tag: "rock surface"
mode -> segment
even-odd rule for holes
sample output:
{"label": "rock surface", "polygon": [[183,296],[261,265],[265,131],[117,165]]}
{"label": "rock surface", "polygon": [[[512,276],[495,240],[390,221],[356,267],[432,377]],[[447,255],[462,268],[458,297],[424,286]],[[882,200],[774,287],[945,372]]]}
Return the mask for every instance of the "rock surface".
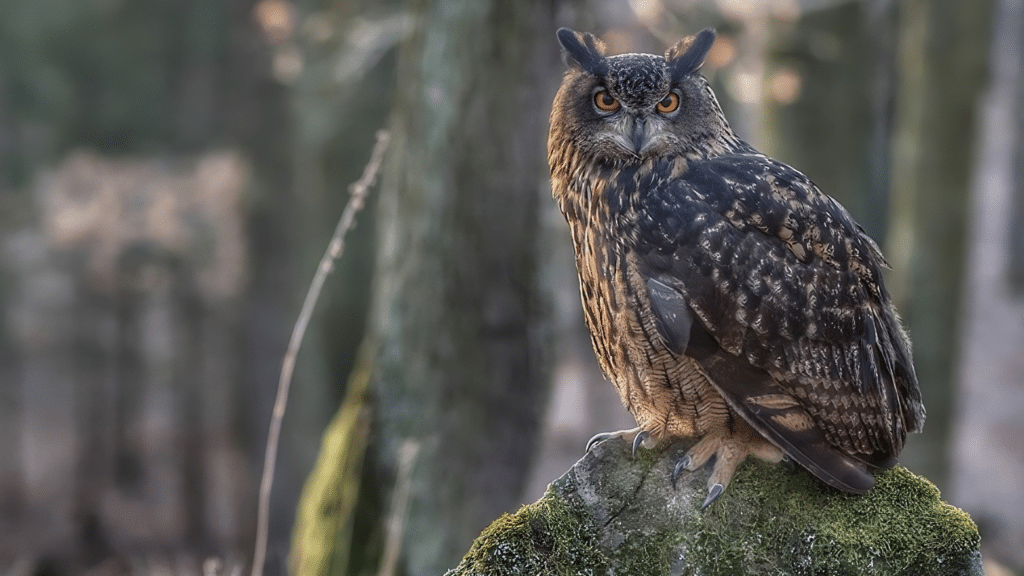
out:
{"label": "rock surface", "polygon": [[461,563],[447,575],[585,574],[592,575],[826,575],[983,575],[977,528],[966,513],[941,501],[934,484],[900,467],[878,474],[876,487],[864,496],[848,495],[829,488],[806,472],[749,460],[741,466],[725,493],[705,511],[698,510],[706,494],[707,469],[682,476],[674,490],[668,480],[674,461],[689,445],[678,444],[640,453],[632,459],[628,443],[618,438],[600,443],[549,488],[542,500],[499,518],[481,534]]}

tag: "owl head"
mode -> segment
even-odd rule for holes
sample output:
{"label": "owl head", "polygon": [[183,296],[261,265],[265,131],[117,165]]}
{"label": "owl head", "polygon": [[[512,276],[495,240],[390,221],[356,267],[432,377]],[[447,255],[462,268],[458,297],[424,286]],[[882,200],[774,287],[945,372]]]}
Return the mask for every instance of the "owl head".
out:
{"label": "owl head", "polygon": [[699,71],[715,39],[715,30],[706,29],[677,43],[662,56],[649,54],[626,54],[606,57],[604,44],[593,35],[562,28],[556,32],[568,70],[555,100],[552,112],[552,142],[575,147],[578,152],[596,159],[619,164],[642,161],[648,158],[700,152],[719,147],[731,132],[712,91]]}

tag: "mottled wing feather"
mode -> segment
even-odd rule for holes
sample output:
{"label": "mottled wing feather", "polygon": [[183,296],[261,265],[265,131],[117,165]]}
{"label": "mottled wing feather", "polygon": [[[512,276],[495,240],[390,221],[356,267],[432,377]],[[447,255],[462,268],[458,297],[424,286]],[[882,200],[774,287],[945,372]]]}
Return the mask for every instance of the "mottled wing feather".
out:
{"label": "mottled wing feather", "polygon": [[[885,264],[877,248],[837,203],[821,193],[798,171],[754,152],[690,161],[681,172],[677,161],[618,171],[610,195],[632,186],[643,190],[631,212],[637,214],[637,223],[623,223],[623,229],[635,230],[630,247],[640,254],[644,269],[638,272],[658,281],[658,291],[675,290],[725,354],[716,363],[731,359],[736,378],[749,366],[768,374],[774,387],[798,400],[829,443],[875,466],[888,465],[901,448],[907,432],[919,429],[924,415],[906,340],[883,286],[880,270]],[[786,442],[769,414],[754,408],[751,394],[763,397],[765,390],[750,391],[746,387],[760,385],[719,375],[713,383],[741,412],[777,442]],[[660,332],[669,344],[679,343],[682,326],[674,327],[672,317],[655,307]]]}
{"label": "mottled wing feather", "polygon": [[687,350],[691,330],[693,323],[693,314],[682,294],[667,284],[655,278],[647,278],[646,283],[648,296],[651,300],[655,310],[655,320],[658,331],[666,341],[668,348],[679,356]]}
{"label": "mottled wing feather", "polygon": [[[757,430],[817,477],[837,489],[852,493],[864,493],[874,486],[874,477],[867,471],[869,464],[860,459],[837,450],[828,440],[826,435],[803,405],[794,397],[779,390],[779,385],[768,373],[745,362],[738,362],[735,357],[724,351],[709,336],[699,337],[692,338],[694,343],[688,353],[696,358],[711,382],[732,408],[744,417]],[[704,331],[699,325],[694,331]],[[717,382],[729,383],[721,387]]]}

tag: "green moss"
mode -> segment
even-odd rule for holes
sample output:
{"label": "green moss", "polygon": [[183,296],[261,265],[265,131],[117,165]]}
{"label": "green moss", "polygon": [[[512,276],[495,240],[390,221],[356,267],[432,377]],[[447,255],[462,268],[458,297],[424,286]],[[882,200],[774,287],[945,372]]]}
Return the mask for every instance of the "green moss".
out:
{"label": "green moss", "polygon": [[864,495],[848,495],[827,487],[808,473],[750,460],[739,468],[726,492],[709,509],[700,511],[706,476],[699,474],[683,477],[677,490],[670,488],[666,478],[681,447],[641,451],[633,458],[627,442],[599,450],[553,484],[545,498],[495,522],[485,531],[453,574],[605,574],[659,576],[674,574],[710,576],[743,574],[812,576],[875,575],[930,576],[980,574],[979,534],[967,514],[942,502],[935,485],[899,467],[876,476],[876,487]]}
{"label": "green moss", "polygon": [[586,575],[599,576],[607,573],[607,561],[597,548],[597,538],[593,528],[585,522],[559,498],[549,495],[535,503],[525,506],[514,514],[506,514],[496,520],[482,532],[460,564],[448,575],[486,574],[490,576],[504,576],[544,574]]}
{"label": "green moss", "polygon": [[[711,575],[743,572],[772,573],[770,566],[789,574],[864,574],[892,574],[922,575],[949,573],[948,559],[965,557],[978,548],[980,538],[976,527],[966,513],[942,502],[934,485],[902,468],[896,468],[878,475],[876,487],[863,496],[845,495],[825,486],[804,473],[790,473],[780,468],[751,462],[741,468],[723,498],[742,498],[759,502],[758,506],[741,508],[747,512],[730,514],[731,506],[711,506],[697,521],[695,549],[688,559],[698,573]],[[790,536],[780,543],[779,534]]]}
{"label": "green moss", "polygon": [[[324,432],[317,461],[302,491],[292,535],[289,572],[301,576],[325,576],[348,573],[353,551],[357,557],[369,548],[366,540],[376,534],[365,528],[354,533],[353,522],[358,519],[357,509],[374,486],[363,486],[363,462],[369,431],[369,413],[367,395],[376,348],[371,340],[361,350],[357,368],[350,379],[345,401]],[[354,542],[362,546],[352,548]]]}
{"label": "green moss", "polygon": [[671,570],[669,552],[684,539],[681,530],[678,534],[666,533],[654,534],[644,538],[629,540],[613,552],[614,564],[619,567],[618,573],[623,575],[654,576],[669,574]]}

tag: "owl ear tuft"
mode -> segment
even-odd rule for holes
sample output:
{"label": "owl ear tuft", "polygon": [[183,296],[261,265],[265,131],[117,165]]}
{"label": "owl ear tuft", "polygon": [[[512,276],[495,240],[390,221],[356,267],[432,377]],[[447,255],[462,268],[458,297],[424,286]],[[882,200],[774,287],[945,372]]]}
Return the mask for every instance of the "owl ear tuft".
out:
{"label": "owl ear tuft", "polygon": [[596,75],[602,75],[606,72],[605,55],[606,45],[598,38],[590,33],[574,31],[563,27],[558,30],[556,34],[562,49],[563,59],[567,66]]}
{"label": "owl ear tuft", "polygon": [[710,27],[694,35],[688,36],[667,50],[665,56],[668,65],[673,71],[676,79],[680,79],[684,76],[698,71],[702,66],[716,38],[716,31]]}

